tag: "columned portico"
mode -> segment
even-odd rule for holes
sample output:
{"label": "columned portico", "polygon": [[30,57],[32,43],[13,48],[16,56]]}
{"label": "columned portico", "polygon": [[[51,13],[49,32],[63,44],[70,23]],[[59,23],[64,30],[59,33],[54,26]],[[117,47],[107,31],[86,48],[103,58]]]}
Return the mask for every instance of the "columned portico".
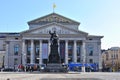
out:
{"label": "columned portico", "polygon": [[[42,46],[43,48],[42,43],[43,45],[45,40],[46,42],[47,40],[48,48],[46,46],[46,49],[48,49],[48,53],[47,53],[49,57],[50,49],[50,40],[48,39],[44,40],[46,39],[39,39],[35,40],[33,39],[29,40],[25,39],[27,40],[24,39],[22,42],[22,64],[24,65],[28,63],[26,61],[28,57],[27,51],[28,47],[25,45],[27,45],[26,42],[29,41],[30,47],[30,64],[35,64],[36,62],[35,63],[36,50],[35,52],[36,49],[36,44],[35,44],[37,40],[37,43],[40,43],[38,44],[37,45],[39,45],[39,54],[38,52],[39,56],[37,59],[39,59],[38,62],[39,60],[39,64],[43,64],[43,57],[42,57],[44,53],[41,52],[43,52],[42,49],[43,49]],[[62,41],[66,43],[64,43],[65,45],[65,52],[64,59],[64,63],[67,64],[69,63],[69,57],[71,57],[67,54],[69,54],[69,49],[68,48],[70,44],[68,43],[71,42],[72,42],[73,46],[72,57],[71,55],[72,59],[72,62],[77,63],[77,57],[78,59],[77,54],[77,48],[78,42],[82,41],[81,40],[69,40],[65,39],[67,40],[60,40],[58,41],[59,43],[58,42],[59,46],[59,51],[60,53],[60,42]],[[80,51],[81,56],[79,56],[83,59],[81,59],[82,63],[85,63],[86,52],[85,49],[85,43],[83,40],[82,43],[80,50],[81,48],[81,53]],[[62,55],[61,54],[61,53],[58,54]],[[81,63],[80,61],[79,63]]]}

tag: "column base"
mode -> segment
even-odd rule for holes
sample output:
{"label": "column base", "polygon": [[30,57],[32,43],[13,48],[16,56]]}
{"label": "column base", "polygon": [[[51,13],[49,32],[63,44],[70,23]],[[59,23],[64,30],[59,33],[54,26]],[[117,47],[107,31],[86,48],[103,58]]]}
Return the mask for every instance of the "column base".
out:
{"label": "column base", "polygon": [[87,72],[85,70],[85,66],[82,66],[82,72]]}

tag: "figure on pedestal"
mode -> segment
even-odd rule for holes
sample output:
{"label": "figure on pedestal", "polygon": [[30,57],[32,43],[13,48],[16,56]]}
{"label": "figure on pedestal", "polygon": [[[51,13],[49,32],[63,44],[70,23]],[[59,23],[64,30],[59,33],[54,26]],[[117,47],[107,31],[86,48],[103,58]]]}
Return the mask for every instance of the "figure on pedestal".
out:
{"label": "figure on pedestal", "polygon": [[51,35],[50,39],[51,43],[50,48],[51,46],[50,52],[49,59],[48,63],[60,63],[61,61],[60,60],[60,56],[58,52],[58,38],[59,40],[57,33],[56,35],[56,31],[55,30],[52,34],[51,31],[49,31],[50,36]]}

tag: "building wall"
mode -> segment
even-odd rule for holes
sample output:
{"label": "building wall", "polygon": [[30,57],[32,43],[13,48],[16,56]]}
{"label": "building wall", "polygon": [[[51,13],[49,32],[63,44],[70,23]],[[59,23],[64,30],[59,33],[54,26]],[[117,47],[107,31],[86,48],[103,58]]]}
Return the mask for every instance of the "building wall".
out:
{"label": "building wall", "polygon": [[0,37],[0,51],[5,51],[5,38],[3,38],[1,39]]}
{"label": "building wall", "polygon": [[[29,29],[31,29],[20,33],[10,33],[7,35],[5,36],[7,37],[3,39],[5,40],[1,40],[0,43],[1,43],[0,48],[3,49],[3,47],[2,46],[6,41],[9,42],[4,44],[9,44],[8,49],[8,51],[6,47],[5,51],[6,49],[6,53],[7,57],[4,59],[6,59],[6,63],[4,64],[9,64],[6,66],[13,68],[18,65],[22,63],[21,60],[22,62],[22,54],[23,56],[22,52],[24,49],[22,51],[22,45],[23,47],[22,41],[26,39],[26,40],[33,41],[31,40],[36,40],[40,41],[41,39],[44,40],[48,41],[49,43],[48,39],[49,41],[48,37],[50,37],[49,34],[49,30],[55,31],[51,29],[56,28],[57,28],[56,30],[58,29],[63,31],[64,32],[60,33],[60,38],[64,41],[80,41],[81,43],[81,50],[83,50],[81,54],[85,56],[85,59],[83,59],[87,62],[85,63],[96,63],[100,66],[98,67],[101,68],[101,40],[102,36],[91,36],[89,35],[85,32],[79,31],[78,28],[79,24],[77,22],[77,24],[75,23],[74,25],[74,22],[70,23],[71,21],[66,23],[62,22],[60,26],[59,24],[61,23],[58,23],[52,24],[52,26],[46,23],[47,24],[43,23],[38,24],[39,23],[39,19],[37,24],[36,25],[36,20],[34,24],[34,20],[31,25],[29,22]],[[14,54],[15,45],[19,45],[19,50],[17,55]],[[44,27],[46,28],[39,29],[36,27],[41,27],[43,25],[48,25],[46,26]],[[89,54],[91,51],[92,50],[93,55],[89,56]],[[74,52],[72,51],[73,54],[76,53],[74,49]],[[30,30],[34,28],[37,28],[32,31],[33,30]],[[34,52],[31,48],[31,52],[33,52],[34,54]],[[74,54],[74,58],[75,60],[76,56]],[[90,62],[90,60],[91,59],[94,61]],[[85,46],[82,44],[85,43]],[[15,59],[17,59],[16,63],[15,60]],[[72,60],[72,61],[76,61],[74,60]],[[66,28],[63,27],[68,27]],[[75,49],[76,47],[73,48]],[[62,25],[64,26],[61,26]],[[82,49],[83,48],[85,49]]]}
{"label": "building wall", "polygon": [[102,61],[104,68],[107,68],[114,69],[114,71],[118,71],[120,68],[120,48],[118,47],[113,47],[107,50],[102,53]]}

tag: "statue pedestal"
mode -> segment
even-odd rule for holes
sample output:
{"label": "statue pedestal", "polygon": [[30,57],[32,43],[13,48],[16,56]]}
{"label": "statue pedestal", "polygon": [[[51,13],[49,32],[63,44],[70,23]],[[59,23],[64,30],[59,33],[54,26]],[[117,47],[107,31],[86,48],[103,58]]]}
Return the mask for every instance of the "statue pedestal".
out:
{"label": "statue pedestal", "polygon": [[51,44],[51,49],[48,61],[48,63],[61,63],[60,58],[60,56],[58,52],[58,45],[53,44],[52,46]]}
{"label": "statue pedestal", "polygon": [[68,72],[67,69],[62,66],[62,64],[54,63],[50,63],[46,65],[48,66],[45,67],[45,72]]}

